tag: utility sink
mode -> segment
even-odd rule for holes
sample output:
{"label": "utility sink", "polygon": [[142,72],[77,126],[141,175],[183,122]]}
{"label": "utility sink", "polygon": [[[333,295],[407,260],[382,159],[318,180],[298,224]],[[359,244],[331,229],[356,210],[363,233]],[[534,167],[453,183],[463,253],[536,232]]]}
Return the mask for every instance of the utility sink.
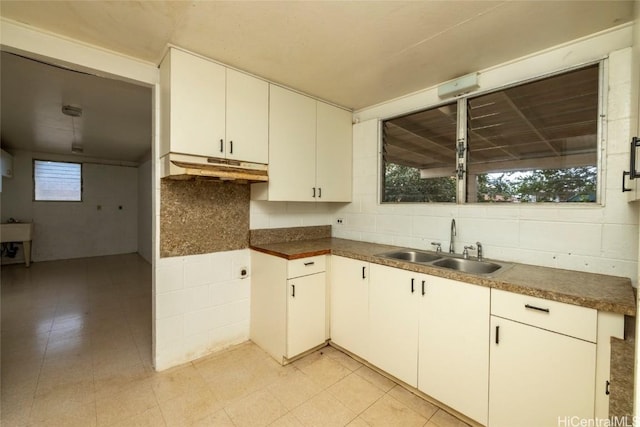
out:
{"label": "utility sink", "polygon": [[502,268],[502,265],[496,263],[490,262],[478,261],[469,259],[451,258],[443,258],[432,263],[432,265],[446,268],[467,273],[480,274],[487,274],[492,273]]}
{"label": "utility sink", "polygon": [[0,243],[18,242],[22,242],[23,246],[25,262],[26,267],[30,267],[31,253],[31,242],[33,238],[33,223],[4,223],[0,225]]}
{"label": "utility sink", "polygon": [[33,223],[4,223],[0,225],[0,239],[2,243],[9,242],[21,242],[28,241],[32,240],[33,227]]}
{"label": "utility sink", "polygon": [[378,256],[411,262],[418,263],[425,263],[437,260],[441,258],[441,256],[425,252],[413,250],[400,250],[379,254]]}

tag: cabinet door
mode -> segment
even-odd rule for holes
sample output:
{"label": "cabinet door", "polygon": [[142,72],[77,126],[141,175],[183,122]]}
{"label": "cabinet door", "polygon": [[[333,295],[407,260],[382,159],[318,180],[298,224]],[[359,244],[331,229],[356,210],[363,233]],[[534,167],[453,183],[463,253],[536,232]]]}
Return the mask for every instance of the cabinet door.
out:
{"label": "cabinet door", "polygon": [[224,157],[224,149],[225,129],[225,67],[176,49],[171,49],[161,66],[161,79],[166,80],[169,74],[169,82],[161,81],[161,85],[169,84],[168,96],[163,96],[162,109],[169,109],[163,113],[163,120],[170,120],[169,146],[171,152],[177,153],[216,157]]}
{"label": "cabinet door", "polygon": [[413,387],[417,386],[419,307],[420,300],[419,295],[421,275],[416,273],[375,264],[371,264],[371,272],[369,292],[369,362]]}
{"label": "cabinet door", "polygon": [[268,83],[235,70],[226,69],[226,94],[226,157],[229,159],[268,164],[268,131],[269,87]]}
{"label": "cabinet door", "polygon": [[560,425],[560,420],[574,416],[578,419],[594,419],[594,396],[596,345],[585,341],[497,317],[491,316],[489,423],[490,427],[512,426],[516,425],[524,427],[555,426]]}
{"label": "cabinet door", "polygon": [[368,359],[369,285],[369,263],[357,260],[332,255],[331,260],[331,338],[333,342],[364,359]]}
{"label": "cabinet door", "polygon": [[342,202],[350,202],[352,198],[352,113],[319,101],[317,107],[316,154],[316,183],[319,201]]}
{"label": "cabinet door", "polygon": [[326,276],[324,272],[287,280],[287,286],[288,297],[287,310],[287,358],[291,358],[325,342],[325,300]]}
{"label": "cabinet door", "polygon": [[488,406],[490,289],[442,278],[427,276],[424,283],[424,293],[420,282],[421,293],[418,380],[418,386],[420,390],[482,424],[487,425]]}
{"label": "cabinet door", "polygon": [[269,150],[269,168],[268,199],[278,201],[314,201],[315,176],[316,100],[270,84]]}

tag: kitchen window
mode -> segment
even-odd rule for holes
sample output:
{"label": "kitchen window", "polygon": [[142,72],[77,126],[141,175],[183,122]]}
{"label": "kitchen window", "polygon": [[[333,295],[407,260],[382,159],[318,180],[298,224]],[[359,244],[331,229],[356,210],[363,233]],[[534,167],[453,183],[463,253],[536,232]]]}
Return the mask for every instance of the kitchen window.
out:
{"label": "kitchen window", "polygon": [[33,165],[34,189],[34,201],[82,201],[82,165],[78,163],[50,161],[34,160]]}
{"label": "kitchen window", "polygon": [[601,111],[601,64],[597,63],[567,72],[475,96],[461,97],[457,101],[382,122],[382,202],[551,203],[595,203],[598,199],[598,140]]}

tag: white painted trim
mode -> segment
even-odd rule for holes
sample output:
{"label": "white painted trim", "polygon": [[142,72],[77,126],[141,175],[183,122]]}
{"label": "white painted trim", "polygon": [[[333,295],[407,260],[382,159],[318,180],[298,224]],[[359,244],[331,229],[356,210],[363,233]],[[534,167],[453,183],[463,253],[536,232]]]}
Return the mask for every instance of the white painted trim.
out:
{"label": "white painted trim", "polygon": [[0,18],[0,48],[5,51],[24,55],[29,57],[76,70],[83,71],[105,77],[150,85],[156,84],[159,80],[159,74],[157,65],[91,45],[50,33],[4,18]]}

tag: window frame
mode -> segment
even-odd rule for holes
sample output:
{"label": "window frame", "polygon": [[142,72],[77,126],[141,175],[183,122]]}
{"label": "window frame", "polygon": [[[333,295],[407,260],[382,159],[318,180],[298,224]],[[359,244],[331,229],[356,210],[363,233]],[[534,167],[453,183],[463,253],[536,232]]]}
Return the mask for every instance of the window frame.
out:
{"label": "window frame", "polygon": [[[452,206],[464,205],[489,206],[485,203],[466,201],[467,179],[466,171],[467,167],[468,142],[467,133],[467,100],[503,90],[571,72],[594,65],[598,65],[598,94],[596,142],[597,171],[596,184],[596,201],[588,203],[574,203],[564,202],[552,203],[546,202],[526,203],[527,208],[535,206],[573,208],[600,208],[605,206],[606,170],[606,146],[605,141],[607,117],[608,85],[609,62],[607,55],[598,59],[577,64],[527,78],[510,82],[497,86],[441,100],[435,103],[400,113],[378,118],[378,166],[377,201],[378,205],[429,205]],[[439,108],[452,103],[457,101],[457,129],[456,144],[463,143],[464,150],[463,157],[465,174],[463,178],[457,177],[457,187],[456,202],[393,202],[383,201],[385,165],[383,154],[384,143],[383,138],[383,125],[385,121],[431,109]],[[518,203],[500,203],[499,206],[507,206],[522,205]],[[458,169],[461,163],[454,165]]]}
{"label": "window frame", "polygon": [[[56,203],[82,203],[84,200],[84,175],[83,170],[84,170],[82,162],[78,162],[62,160],[56,160],[36,158],[32,158],[32,198],[33,202],[43,203],[47,203],[51,202]],[[75,164],[80,165],[80,200],[42,200],[36,198],[36,162],[49,162],[69,164]]]}

